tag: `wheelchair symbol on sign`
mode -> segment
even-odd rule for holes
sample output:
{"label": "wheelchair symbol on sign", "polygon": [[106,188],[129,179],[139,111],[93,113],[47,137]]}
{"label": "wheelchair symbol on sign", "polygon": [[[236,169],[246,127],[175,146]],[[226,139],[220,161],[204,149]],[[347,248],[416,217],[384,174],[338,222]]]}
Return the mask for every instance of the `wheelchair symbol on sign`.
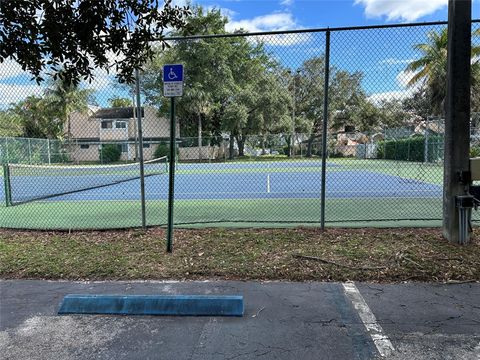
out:
{"label": "wheelchair symbol on sign", "polygon": [[169,80],[174,80],[178,78],[178,77],[173,70],[173,68],[170,68],[170,72],[168,74],[168,76],[167,74]]}

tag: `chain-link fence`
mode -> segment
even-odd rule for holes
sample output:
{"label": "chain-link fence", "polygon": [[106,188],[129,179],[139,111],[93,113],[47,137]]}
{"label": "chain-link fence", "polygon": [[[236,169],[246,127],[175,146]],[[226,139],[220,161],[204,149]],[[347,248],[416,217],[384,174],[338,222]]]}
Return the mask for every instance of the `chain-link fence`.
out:
{"label": "chain-link fence", "polygon": [[[186,226],[262,226],[319,225],[322,218],[331,226],[375,226],[439,224],[442,218],[444,105],[446,73],[446,23],[268,33],[252,35],[240,34],[171,38],[169,48],[157,50],[156,57],[139,74],[140,92],[134,86],[117,83],[113,75],[98,71],[95,81],[75,87],[54,79],[37,86],[12,59],[4,63],[0,79],[0,158],[3,164],[0,215],[0,227],[47,229],[108,228],[138,227],[142,225],[140,154],[144,160],[145,212],[147,225],[167,225],[168,169],[170,125],[168,101],[163,97],[162,68],[164,64],[181,63],[185,66],[184,96],[176,99],[176,157],[174,223]],[[477,84],[472,89],[472,117],[471,156],[480,156],[478,125],[480,106],[480,90]],[[480,47],[480,22],[473,22],[472,46]],[[478,58],[472,58],[472,66],[480,66]]]}

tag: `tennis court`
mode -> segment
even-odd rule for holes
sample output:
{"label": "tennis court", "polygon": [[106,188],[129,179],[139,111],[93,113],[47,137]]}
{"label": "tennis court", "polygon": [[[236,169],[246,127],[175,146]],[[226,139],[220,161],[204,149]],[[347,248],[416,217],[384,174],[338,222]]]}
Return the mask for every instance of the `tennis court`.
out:
{"label": "tennis court", "polygon": [[[270,225],[291,223],[298,225],[316,225],[320,221],[321,161],[300,159],[285,161],[213,163],[182,163],[177,165],[175,180],[175,223],[187,225],[236,224],[240,226],[253,224]],[[3,226],[19,228],[108,228],[140,226],[140,191],[139,168],[137,164],[82,166],[43,166],[11,165],[9,176],[12,206],[0,208]],[[334,223],[353,223],[357,221],[432,220],[441,218],[442,167],[410,163],[403,163],[375,160],[357,160],[333,159],[327,162],[326,201],[326,221]],[[147,219],[148,225],[161,225],[166,224],[168,184],[167,159],[157,159],[145,165],[145,180]],[[5,204],[5,191],[3,187],[0,200]]]}

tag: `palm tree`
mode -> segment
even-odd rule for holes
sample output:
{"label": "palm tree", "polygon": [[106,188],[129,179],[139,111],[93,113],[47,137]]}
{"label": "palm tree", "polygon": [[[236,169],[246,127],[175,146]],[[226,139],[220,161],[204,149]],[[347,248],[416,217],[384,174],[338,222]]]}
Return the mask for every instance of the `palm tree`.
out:
{"label": "palm tree", "polygon": [[[410,63],[407,67],[407,71],[411,71],[415,74],[408,83],[408,87],[420,84],[426,86],[430,93],[432,106],[433,115],[444,115],[444,104],[446,95],[447,75],[448,30],[445,28],[439,32],[433,31],[427,34],[428,42],[414,45],[414,49],[418,50],[421,54],[420,58]],[[472,85],[479,81],[480,65],[479,57],[480,55],[480,46],[472,46],[471,54],[472,58]],[[480,36],[480,28],[472,33],[472,36]]]}
{"label": "palm tree", "polygon": [[[61,126],[66,136],[70,137],[71,135],[69,118],[71,113],[76,111],[85,112],[88,110],[88,103],[92,94],[92,90],[88,89],[81,89],[76,85],[71,82],[69,82],[60,76],[56,79],[52,80],[49,87],[45,92],[45,99]],[[66,130],[62,127],[67,124],[68,128]],[[63,134],[59,134],[60,138]]]}
{"label": "palm tree", "polygon": [[202,117],[207,117],[211,114],[212,106],[212,100],[210,94],[204,90],[203,84],[196,84],[187,90],[185,96],[185,100],[189,105],[194,113],[196,113],[198,123],[197,134],[198,142],[199,160],[202,160],[202,137],[203,133],[202,124]]}

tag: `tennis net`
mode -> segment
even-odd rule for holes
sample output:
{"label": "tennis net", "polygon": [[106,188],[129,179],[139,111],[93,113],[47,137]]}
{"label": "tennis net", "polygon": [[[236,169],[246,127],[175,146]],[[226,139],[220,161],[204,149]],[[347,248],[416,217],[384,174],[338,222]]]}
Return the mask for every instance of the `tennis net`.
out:
{"label": "tennis net", "polygon": [[[37,165],[12,164],[4,165],[5,194],[7,206],[14,205],[51,198],[113,185],[134,180],[140,179],[140,163],[133,163],[129,164],[101,165],[77,166],[73,165],[65,166]],[[166,156],[143,162],[145,177],[168,173],[168,161]]]}

